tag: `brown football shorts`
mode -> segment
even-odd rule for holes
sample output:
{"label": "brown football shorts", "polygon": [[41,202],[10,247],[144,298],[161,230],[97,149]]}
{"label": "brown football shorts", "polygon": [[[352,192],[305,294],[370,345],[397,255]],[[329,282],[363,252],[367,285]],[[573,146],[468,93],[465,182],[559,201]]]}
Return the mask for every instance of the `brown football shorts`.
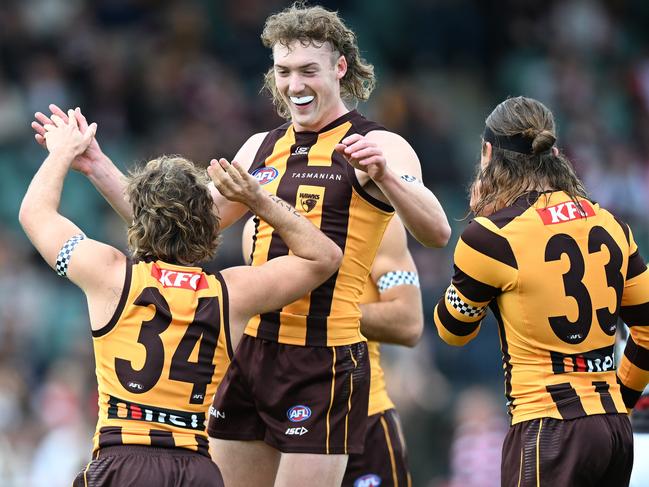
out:
{"label": "brown football shorts", "polygon": [[366,343],[329,347],[294,346],[244,335],[223,380],[218,389],[210,409],[208,432],[211,437],[228,440],[260,440],[282,452],[289,453],[341,454],[362,453],[367,420],[370,370]]}
{"label": "brown football shorts", "polygon": [[501,486],[506,487],[616,487],[628,486],[633,462],[633,442],[631,426],[627,414],[599,414],[568,420],[543,418],[522,422],[511,427],[504,441],[501,474]]}
{"label": "brown football shorts", "polygon": [[365,442],[365,448],[363,454],[350,454],[342,485],[342,487],[409,487],[411,482],[407,459],[407,453],[399,417],[395,409],[390,409],[369,417]]}
{"label": "brown football shorts", "polygon": [[217,465],[208,457],[190,450],[179,448],[163,448],[140,445],[122,445],[102,448],[93,454],[93,460],[78,474],[73,483],[73,487],[140,487],[144,486],[171,487],[182,485],[190,485],[194,487],[224,487],[223,480]]}

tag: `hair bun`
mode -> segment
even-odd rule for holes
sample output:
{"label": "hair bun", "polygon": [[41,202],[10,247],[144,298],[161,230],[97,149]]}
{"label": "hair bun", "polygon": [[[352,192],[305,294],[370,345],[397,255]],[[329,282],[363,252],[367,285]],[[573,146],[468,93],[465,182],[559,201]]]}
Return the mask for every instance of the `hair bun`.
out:
{"label": "hair bun", "polygon": [[543,130],[534,136],[532,144],[532,149],[534,154],[542,153],[548,150],[553,146],[556,141],[556,137],[551,131],[547,130]]}

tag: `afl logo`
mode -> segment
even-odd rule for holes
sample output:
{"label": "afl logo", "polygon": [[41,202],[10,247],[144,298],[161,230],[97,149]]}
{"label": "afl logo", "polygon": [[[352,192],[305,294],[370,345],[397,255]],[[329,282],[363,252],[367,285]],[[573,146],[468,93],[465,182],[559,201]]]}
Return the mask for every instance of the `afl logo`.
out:
{"label": "afl logo", "polygon": [[301,422],[307,420],[311,415],[311,411],[309,407],[302,405],[296,405],[291,408],[287,411],[287,415],[288,419],[292,422]]}
{"label": "afl logo", "polygon": [[256,178],[260,184],[260,185],[264,185],[269,183],[273,181],[277,177],[279,173],[277,169],[273,167],[263,167],[259,168],[252,172],[252,176]]}
{"label": "afl logo", "polygon": [[381,485],[381,478],[374,474],[367,474],[355,480],[353,487],[377,487]]}

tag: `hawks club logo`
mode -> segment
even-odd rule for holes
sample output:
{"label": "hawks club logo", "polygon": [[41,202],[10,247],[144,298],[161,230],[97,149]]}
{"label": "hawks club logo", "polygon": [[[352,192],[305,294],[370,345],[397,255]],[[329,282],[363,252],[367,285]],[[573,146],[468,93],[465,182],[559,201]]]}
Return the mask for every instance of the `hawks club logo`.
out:
{"label": "hawks club logo", "polygon": [[374,474],[368,474],[363,476],[356,479],[352,487],[377,487],[381,485],[381,478]]}
{"label": "hawks club logo", "polygon": [[252,176],[256,178],[260,184],[260,185],[264,185],[269,183],[273,181],[277,177],[279,173],[277,169],[273,167],[263,167],[259,168],[252,172]]}
{"label": "hawks club logo", "polygon": [[292,422],[301,422],[307,420],[311,415],[311,409],[307,406],[301,405],[297,405],[292,407],[287,411],[287,415],[288,419]]}
{"label": "hawks club logo", "polygon": [[320,194],[310,193],[300,193],[299,195],[302,208],[307,214],[314,209],[318,202],[320,198]]}

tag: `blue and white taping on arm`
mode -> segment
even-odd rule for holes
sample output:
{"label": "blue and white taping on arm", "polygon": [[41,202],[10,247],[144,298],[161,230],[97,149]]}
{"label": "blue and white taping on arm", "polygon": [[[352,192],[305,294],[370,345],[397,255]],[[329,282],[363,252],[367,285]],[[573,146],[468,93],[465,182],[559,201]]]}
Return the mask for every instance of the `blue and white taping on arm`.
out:
{"label": "blue and white taping on arm", "polygon": [[62,247],[57,256],[55,266],[55,270],[58,275],[62,277],[66,277],[71,255],[77,245],[81,240],[85,239],[85,235],[82,233],[72,237],[65,242]]}
{"label": "blue and white taping on arm", "polygon": [[419,288],[419,281],[417,272],[405,271],[391,271],[381,276],[377,282],[377,287],[380,293],[384,292],[391,288],[402,285],[413,285]]}
{"label": "blue and white taping on arm", "polygon": [[465,302],[460,296],[452,284],[447,290],[446,294],[446,298],[449,304],[461,314],[471,318],[484,316],[486,313],[487,306],[478,307]]}

